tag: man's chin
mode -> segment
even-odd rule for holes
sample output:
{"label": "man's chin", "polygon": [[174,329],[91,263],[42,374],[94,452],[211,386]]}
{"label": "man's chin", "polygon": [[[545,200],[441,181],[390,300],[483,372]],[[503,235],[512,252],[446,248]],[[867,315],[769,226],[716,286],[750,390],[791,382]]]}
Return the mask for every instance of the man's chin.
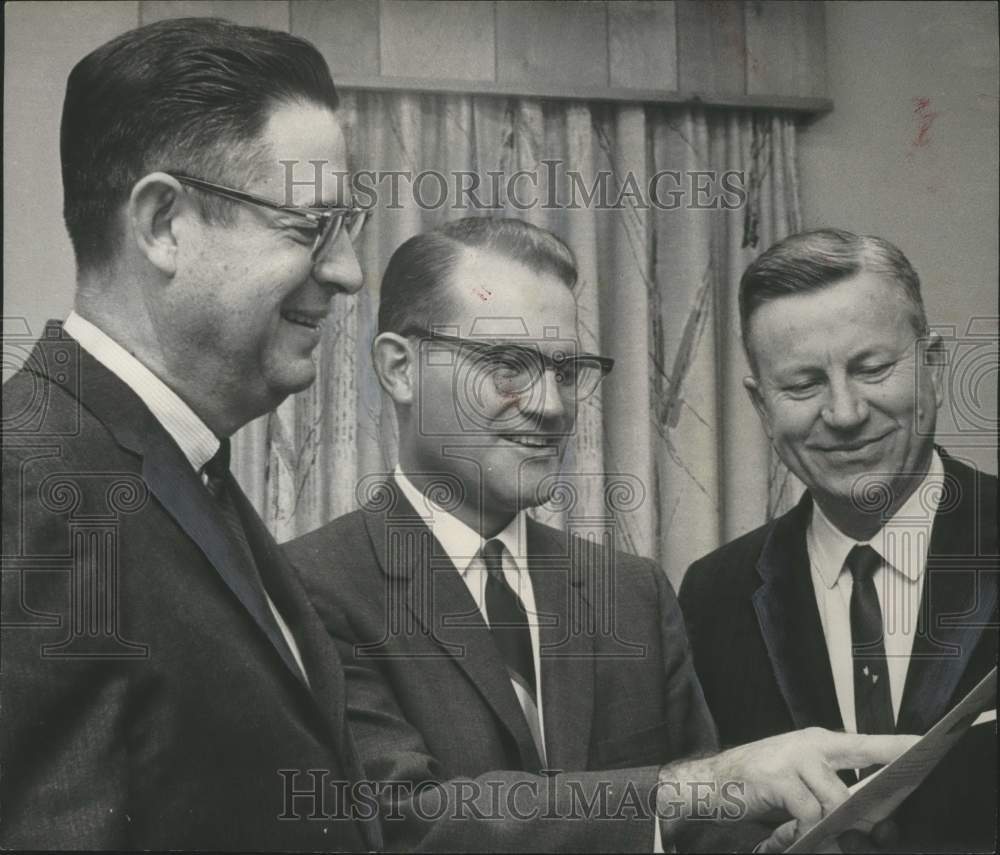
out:
{"label": "man's chin", "polygon": [[307,389],[314,383],[317,373],[315,364],[310,360],[300,360],[301,365],[289,366],[270,384],[273,392],[283,400],[290,395],[298,393]]}

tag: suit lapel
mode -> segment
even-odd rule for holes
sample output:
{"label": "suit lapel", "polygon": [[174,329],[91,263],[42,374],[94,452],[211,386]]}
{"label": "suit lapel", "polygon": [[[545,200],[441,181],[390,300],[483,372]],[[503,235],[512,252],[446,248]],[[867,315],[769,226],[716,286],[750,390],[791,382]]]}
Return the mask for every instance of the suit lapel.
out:
{"label": "suit lapel", "polygon": [[805,535],[811,512],[811,501],[806,493],[796,508],[775,522],[758,560],[757,571],[763,583],[753,594],[753,605],[777,682],[797,729],[816,725],[835,730],[843,729],[829,659],[813,589]]}
{"label": "suit lapel", "polygon": [[593,713],[594,685],[594,634],[587,631],[591,609],[584,595],[582,580],[574,571],[574,556],[567,552],[566,541],[529,518],[527,525],[527,541],[530,573],[539,625],[542,706],[547,763],[552,769],[584,769],[587,764]]}
{"label": "suit lapel", "polygon": [[944,496],[958,496],[958,501],[949,508],[945,497],[935,517],[924,577],[920,612],[898,720],[898,731],[922,734],[946,713],[971,656],[984,631],[994,625],[997,603],[996,512],[984,509],[985,493],[977,482],[977,473],[942,454],[946,481]]}
{"label": "suit lapel", "polygon": [[[246,560],[235,546],[219,509],[182,453],[162,432],[148,436],[143,453],[143,477],[151,491],[193,541],[197,544],[224,582],[264,633],[286,666],[301,683],[302,675],[270,612],[262,591],[248,583],[246,575],[240,568],[240,562]],[[260,526],[259,522],[246,527],[248,537]],[[250,515],[241,512],[244,523]],[[251,541],[255,556],[260,554]],[[238,488],[231,495],[240,494]]]}
{"label": "suit lapel", "polygon": [[[44,349],[47,343],[54,343],[64,350],[67,342],[72,342],[77,371],[64,370],[49,378],[76,398],[103,423],[121,446],[141,459],[143,481],[161,505],[203,552],[218,574],[268,638],[285,663],[301,682],[301,674],[275,624],[262,594],[246,582],[239,563],[244,560],[229,534],[221,512],[179,447],[131,388],[84,350],[57,325],[49,325],[38,347]],[[43,358],[31,362],[37,366],[47,366],[54,361]]]}
{"label": "suit lapel", "polygon": [[425,523],[391,482],[385,483],[386,508],[365,510],[365,521],[377,559],[387,578],[387,637],[404,633],[415,620],[420,632],[435,642],[473,684],[514,740],[519,749],[522,769],[540,771],[541,764],[525,719],[502,660],[484,620],[463,579]]}

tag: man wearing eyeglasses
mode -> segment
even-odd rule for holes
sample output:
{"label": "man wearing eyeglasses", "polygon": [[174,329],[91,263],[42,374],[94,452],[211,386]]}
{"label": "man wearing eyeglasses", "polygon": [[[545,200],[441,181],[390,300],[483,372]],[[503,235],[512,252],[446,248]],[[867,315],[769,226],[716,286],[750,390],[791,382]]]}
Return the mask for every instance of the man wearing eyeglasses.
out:
{"label": "man wearing eyeglasses", "polygon": [[[285,547],[345,661],[350,721],[365,769],[377,782],[389,848],[406,851],[652,851],[666,847],[749,848],[768,837],[767,829],[734,822],[768,813],[813,821],[847,793],[829,767],[866,758],[888,759],[907,745],[905,736],[866,740],[822,731],[787,736],[718,754],[715,730],[693,670],[679,608],[665,575],[653,564],[536,523],[525,512],[550,499],[579,408],[612,368],[612,360],[580,350],[576,333],[575,262],[569,249],[551,233],[514,219],[469,218],[414,237],[395,251],[384,276],[373,360],[380,384],[394,405],[399,427],[399,464],[389,478],[359,487],[364,507]],[[767,839],[776,852],[788,838]]]}
{"label": "man wearing eyeglasses", "polygon": [[[15,849],[368,850],[381,846],[380,832],[354,786],[363,775],[345,720],[342,665],[303,589],[229,471],[229,442],[233,432],[314,381],[313,357],[333,295],[357,292],[363,280],[352,244],[365,220],[346,197],[317,197],[314,186],[295,185],[295,198],[284,198],[284,162],[325,162],[332,173],[345,170],[345,143],[336,117],[337,97],[326,63],[312,45],[289,35],[204,18],[162,22],[125,33],[81,59],[69,76],[61,128],[65,218],[79,267],[74,310],[63,324],[52,322],[22,368],[4,387],[1,845]],[[310,784],[304,770],[321,770],[336,799],[320,794],[305,818],[295,810],[294,795]]]}

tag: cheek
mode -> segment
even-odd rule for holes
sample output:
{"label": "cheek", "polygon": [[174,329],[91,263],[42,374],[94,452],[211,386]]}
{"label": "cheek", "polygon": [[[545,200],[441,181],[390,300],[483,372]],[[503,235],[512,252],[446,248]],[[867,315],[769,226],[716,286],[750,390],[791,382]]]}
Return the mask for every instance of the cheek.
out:
{"label": "cheek", "polygon": [[814,407],[805,402],[782,402],[768,409],[767,419],[771,436],[775,441],[793,445],[807,437],[813,427],[818,421]]}
{"label": "cheek", "polygon": [[887,415],[899,423],[911,422],[924,416],[928,408],[934,406],[933,392],[929,389],[920,389],[907,378],[901,378],[897,383],[889,382],[876,387],[868,395],[869,404],[873,408]]}

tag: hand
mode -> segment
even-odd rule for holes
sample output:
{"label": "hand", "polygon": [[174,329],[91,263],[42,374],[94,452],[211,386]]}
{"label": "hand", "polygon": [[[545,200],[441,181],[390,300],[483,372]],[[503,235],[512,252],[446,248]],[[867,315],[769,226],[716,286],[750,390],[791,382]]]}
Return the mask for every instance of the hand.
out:
{"label": "hand", "polygon": [[[898,843],[899,835],[898,827],[892,820],[886,820],[875,825],[868,834],[858,831],[849,831],[834,840],[826,840],[815,851],[819,853],[856,853],[891,852]],[[754,853],[783,853],[809,828],[793,819],[781,825],[765,840],[755,848]]]}
{"label": "hand", "polygon": [[[866,735],[838,733],[818,728],[808,728],[740,746],[708,758],[680,762],[661,768],[658,808],[667,825],[687,819],[692,813],[677,812],[677,802],[670,799],[670,795],[690,788],[690,782],[708,782],[717,802],[709,807],[720,815],[734,818],[731,809],[738,802],[740,819],[797,819],[803,828],[812,826],[847,798],[848,790],[835,771],[889,763],[915,743],[919,737],[900,735]],[[699,805],[699,816],[705,816],[703,806]]]}
{"label": "hand", "polygon": [[891,820],[885,820],[875,824],[867,834],[859,831],[849,831],[840,836],[837,841],[841,851],[846,853],[877,852],[890,852],[894,851],[899,842],[899,829],[897,824]]}
{"label": "hand", "polygon": [[799,829],[800,825],[798,821],[793,819],[781,825],[765,840],[754,849],[754,853],[783,853],[800,835]]}

